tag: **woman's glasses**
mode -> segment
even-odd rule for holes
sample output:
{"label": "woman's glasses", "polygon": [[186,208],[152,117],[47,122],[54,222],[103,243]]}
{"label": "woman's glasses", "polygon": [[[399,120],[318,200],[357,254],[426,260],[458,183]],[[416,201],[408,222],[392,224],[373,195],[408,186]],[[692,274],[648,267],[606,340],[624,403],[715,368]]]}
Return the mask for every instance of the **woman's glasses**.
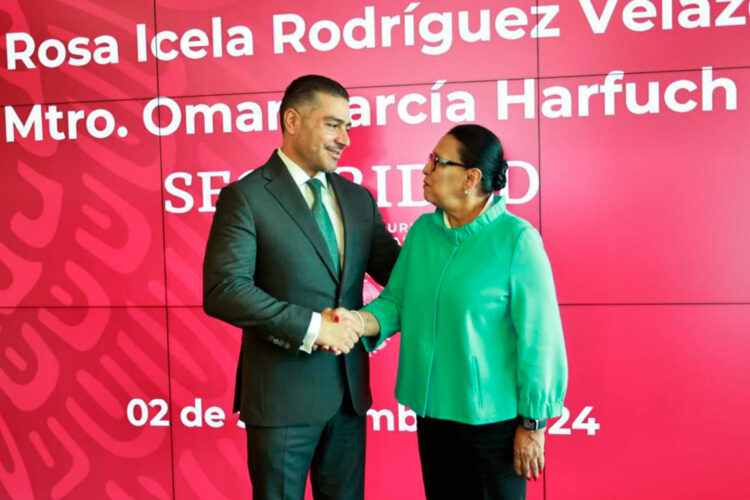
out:
{"label": "woman's glasses", "polygon": [[433,152],[429,153],[429,162],[430,168],[429,173],[435,170],[438,164],[442,166],[458,166],[466,168],[470,168],[468,166],[462,163],[451,161],[440,157]]}

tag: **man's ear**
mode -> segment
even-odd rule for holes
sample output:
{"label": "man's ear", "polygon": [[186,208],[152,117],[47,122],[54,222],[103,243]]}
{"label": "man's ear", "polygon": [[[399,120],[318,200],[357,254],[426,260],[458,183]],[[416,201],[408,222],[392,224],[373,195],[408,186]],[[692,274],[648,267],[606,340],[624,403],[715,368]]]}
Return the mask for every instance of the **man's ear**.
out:
{"label": "man's ear", "polygon": [[301,121],[301,116],[295,109],[291,108],[287,108],[283,114],[282,118],[284,125],[285,132],[291,135],[295,135],[299,129]]}

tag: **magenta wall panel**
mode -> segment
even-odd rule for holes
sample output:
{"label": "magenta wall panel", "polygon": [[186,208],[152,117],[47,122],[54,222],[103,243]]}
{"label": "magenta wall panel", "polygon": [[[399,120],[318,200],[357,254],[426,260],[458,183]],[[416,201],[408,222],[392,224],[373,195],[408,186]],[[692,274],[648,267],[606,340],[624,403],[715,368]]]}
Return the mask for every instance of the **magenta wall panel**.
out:
{"label": "magenta wall panel", "polygon": [[2,329],[2,355],[0,359],[0,404],[3,410],[0,416],[0,497],[16,499],[40,498],[170,498],[172,493],[171,449],[168,406],[169,387],[167,357],[166,315],[163,308],[135,308],[43,308],[3,309]]}
{"label": "magenta wall panel", "polygon": [[154,59],[140,59],[138,52],[138,32],[143,31],[143,39],[154,37],[154,6],[152,1],[140,0],[124,2],[113,0],[69,0],[58,2],[7,0],[0,15],[0,31],[3,35],[0,45],[3,61],[0,67],[0,104],[82,101],[148,97],[156,95],[156,65]]}
{"label": "magenta wall panel", "polygon": [[171,307],[169,311],[170,341],[171,404],[173,419],[175,496],[181,498],[247,498],[251,490],[247,469],[245,432],[238,424],[237,414],[230,413],[234,392],[235,368],[240,346],[240,331],[205,315],[200,308]]}
{"label": "magenta wall panel", "polygon": [[[536,40],[528,36],[536,23],[532,10],[536,2],[528,0],[477,1],[467,12],[466,19],[459,22],[456,3],[445,0],[425,2],[372,4],[337,0],[321,8],[316,4],[300,1],[287,1],[283,3],[228,1],[211,4],[197,1],[177,2],[170,0],[157,0],[158,30],[174,33],[161,45],[168,61],[159,62],[161,93],[168,95],[242,93],[250,91],[282,91],[303,67],[339,80],[348,87],[433,82],[440,79],[465,81],[498,78],[533,77],[537,75]],[[188,51],[176,51],[182,43],[196,44]]]}
{"label": "magenta wall panel", "polygon": [[[0,181],[4,187],[0,215],[4,223],[0,252],[0,305],[8,307],[23,306],[140,306],[164,304],[164,270],[158,137],[147,132],[140,121],[142,101],[118,101],[100,103],[21,106],[14,107],[13,116],[0,118],[3,130],[12,125],[10,139],[0,143],[2,162]],[[47,115],[56,116],[53,122],[62,125],[54,131],[40,129],[40,140],[36,140],[34,129],[25,134],[14,124]],[[70,116],[83,117],[76,127],[67,129]]]}
{"label": "magenta wall panel", "polygon": [[[549,441],[549,467],[547,475],[547,497],[558,499],[601,498],[622,499],[645,498],[748,498],[750,490],[744,477],[745,466],[740,459],[750,437],[750,431],[736,423],[736,416],[747,414],[750,408],[747,392],[750,376],[746,367],[750,351],[746,340],[750,318],[750,305],[704,306],[664,305],[660,306],[564,306],[562,312],[570,364],[570,391],[565,403],[572,416],[563,427],[570,435],[553,435]],[[574,421],[585,407],[594,407],[582,424],[593,418],[600,427],[591,436],[588,429],[577,430]],[[727,431],[731,436],[720,440],[716,434]],[[718,474],[706,473],[711,470],[722,471]]]}
{"label": "magenta wall panel", "polygon": [[[555,267],[559,298],[564,303],[742,302],[750,301],[750,267],[743,263],[750,253],[747,189],[750,179],[747,160],[750,150],[747,134],[747,101],[736,98],[750,91],[750,69],[704,72],[652,73],[628,77],[621,84],[644,91],[652,83],[664,89],[678,81],[702,83],[715,80],[733,90],[717,89],[713,96],[713,112],[701,111],[700,91],[678,93],[680,102],[696,101],[694,110],[679,112],[668,109],[663,97],[659,99],[660,114],[629,114],[623,95],[614,98],[614,115],[607,116],[603,98],[591,98],[590,117],[541,118],[542,230]],[[565,86],[573,89],[603,81],[603,76],[542,80],[542,88]]]}
{"label": "magenta wall panel", "polygon": [[583,75],[603,73],[616,69],[632,73],[677,70],[699,69],[704,66],[733,67],[750,65],[750,54],[740,48],[750,45],[750,9],[747,1],[609,0],[573,0],[566,2],[551,0],[539,0],[540,17],[548,17],[550,29],[559,29],[558,36],[539,37],[539,73],[540,77]]}

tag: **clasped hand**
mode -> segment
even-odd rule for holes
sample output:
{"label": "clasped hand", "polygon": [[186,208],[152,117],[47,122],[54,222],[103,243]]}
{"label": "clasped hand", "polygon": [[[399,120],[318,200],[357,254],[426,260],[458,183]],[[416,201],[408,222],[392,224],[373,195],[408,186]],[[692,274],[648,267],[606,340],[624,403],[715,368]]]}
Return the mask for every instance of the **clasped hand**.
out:
{"label": "clasped hand", "polygon": [[324,309],[321,313],[322,318],[320,332],[314,347],[315,349],[319,348],[330,351],[337,355],[342,354],[347,354],[356,344],[364,333],[362,323],[354,312],[344,308],[340,307],[335,309],[328,308]]}

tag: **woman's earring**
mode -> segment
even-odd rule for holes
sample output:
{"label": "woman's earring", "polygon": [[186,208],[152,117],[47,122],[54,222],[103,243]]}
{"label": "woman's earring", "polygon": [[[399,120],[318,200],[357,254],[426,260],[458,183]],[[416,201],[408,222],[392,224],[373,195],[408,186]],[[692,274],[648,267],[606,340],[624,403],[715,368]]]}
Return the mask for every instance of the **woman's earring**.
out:
{"label": "woman's earring", "polygon": [[469,190],[465,190],[464,193],[467,197],[469,194]]}

